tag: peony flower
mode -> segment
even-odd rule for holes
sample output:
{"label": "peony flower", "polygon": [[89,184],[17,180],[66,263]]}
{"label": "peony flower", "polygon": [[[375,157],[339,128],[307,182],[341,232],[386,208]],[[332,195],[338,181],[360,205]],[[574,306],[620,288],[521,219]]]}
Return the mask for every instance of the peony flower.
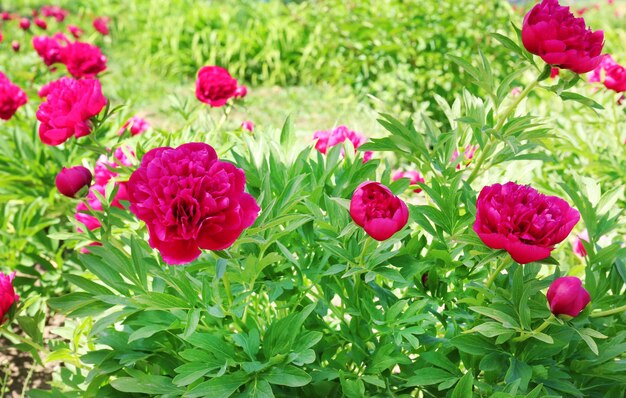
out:
{"label": "peony flower", "polygon": [[129,130],[132,136],[140,134],[148,130],[150,127],[149,123],[143,118],[137,116],[133,116],[127,120],[118,132],[118,135],[122,135],[125,131]]}
{"label": "peony flower", "polygon": [[604,35],[602,31],[592,31],[586,27],[584,19],[574,17],[569,8],[560,6],[557,0],[544,0],[539,4],[534,6],[524,19],[522,29],[522,41],[525,48],[531,53],[539,56],[548,64],[572,71],[579,74],[589,72],[598,66],[602,58],[601,53],[604,43]]}
{"label": "peony flower", "polygon": [[26,104],[28,100],[26,93],[18,86],[14,84],[0,71],[0,119],[7,120],[11,119],[12,117],[20,107]]}
{"label": "peony flower", "polygon": [[590,301],[590,294],[583,288],[581,279],[571,276],[566,277],[559,277],[551,284],[547,292],[547,298],[551,312],[555,315],[565,314],[574,317],[578,316]]}
{"label": "peony flower", "polygon": [[581,257],[583,257],[587,256],[587,253],[582,241],[589,242],[590,240],[587,229],[584,229],[580,234],[575,237],[573,244],[573,250],[575,254]]}
{"label": "peony flower", "polygon": [[34,18],[34,23],[41,29],[46,30],[47,28],[47,23],[43,20],[38,18]]}
{"label": "peony flower", "polygon": [[16,294],[12,283],[15,276],[15,271],[11,274],[5,274],[0,271],[0,325],[5,321],[11,307],[19,300],[19,296]]}
{"label": "peony flower", "polygon": [[544,195],[529,186],[519,185],[511,181],[503,185],[499,184],[484,187],[479,194],[476,205],[477,209],[476,218],[473,228],[484,244],[493,249],[505,249],[516,262],[523,264],[548,258],[555,245],[564,240],[569,234],[580,218],[580,214],[561,198]]}
{"label": "peony flower", "polygon": [[95,79],[89,79],[77,80],[65,77],[44,87],[40,92],[44,91],[46,101],[41,104],[36,114],[37,118],[41,123],[39,129],[39,135],[43,143],[50,145],[58,145],[64,142],[72,136],[79,137],[85,136],[91,133],[92,127],[90,119],[98,114],[105,106],[106,100],[102,93],[100,82]]}
{"label": "peony flower", "polygon": [[234,98],[242,98],[246,97],[248,91],[246,86],[242,85],[237,87],[233,95]]}
{"label": "peony flower", "polygon": [[19,52],[20,48],[20,44],[19,42],[14,40],[11,44],[12,50],[15,52]]}
{"label": "peony flower", "polygon": [[[355,154],[357,148],[367,142],[367,137],[354,131],[349,130],[346,126],[342,125],[330,131],[318,131],[313,135],[316,140],[315,148],[321,153],[326,154],[328,149],[342,143],[347,139],[350,141],[355,149]],[[363,164],[371,159],[372,151],[366,151],[363,156]]]}
{"label": "peony flower", "polygon": [[81,28],[74,25],[68,25],[67,28],[74,38],[79,39],[82,35],[84,32]]}
{"label": "peony flower", "polygon": [[622,66],[616,64],[606,69],[606,74],[604,82],[605,87],[612,90],[616,91],[617,93],[626,92],[626,69]]}
{"label": "peony flower", "polygon": [[[392,180],[395,181],[402,178],[408,178],[412,186],[419,182],[424,184],[425,180],[418,171],[406,171],[396,170],[392,175]],[[419,193],[422,191],[421,187],[414,190],[415,193]]]}
{"label": "peony flower", "polygon": [[[463,162],[465,166],[468,166],[473,158],[478,147],[479,146],[472,146],[468,144],[462,153],[463,157],[463,161],[456,165],[456,169],[459,170],[461,169],[461,165]],[[461,154],[458,150],[455,150],[451,158],[450,163],[454,164]]]}
{"label": "peony flower", "polygon": [[106,64],[107,59],[101,52],[97,46],[82,42],[74,42],[67,45],[61,53],[62,61],[67,67],[70,74],[77,79],[85,77],[92,78],[107,68]]}
{"label": "peony flower", "polygon": [[164,147],[154,149],[145,154],[138,169],[133,172],[128,183],[128,190],[131,204],[130,209],[138,218],[146,223],[150,236],[149,245],[158,250],[167,264],[184,264],[195,260],[201,253],[200,249],[213,250],[222,250],[231,246],[244,230],[253,224],[260,210],[254,198],[245,192],[245,173],[231,163],[219,160],[215,151],[211,146],[203,143],[187,143],[176,148]]}
{"label": "peony flower", "polygon": [[1,13],[0,12],[0,17],[3,21],[7,21],[13,19],[13,17],[9,12],[5,11]]}
{"label": "peony flower", "polygon": [[31,23],[29,19],[24,17],[20,19],[19,24],[20,29],[24,30],[28,30],[30,27]]}
{"label": "peony flower", "polygon": [[43,16],[48,17],[53,17],[55,18],[57,22],[62,22],[69,13],[68,11],[58,6],[52,5],[41,6],[41,12]]}
{"label": "peony flower", "polygon": [[43,35],[33,37],[32,42],[33,47],[37,53],[48,67],[56,63],[61,63],[62,59],[61,55],[64,46],[69,44],[69,41],[66,36],[61,33],[58,33],[51,37]]}
{"label": "peony flower", "polygon": [[408,209],[405,203],[391,192],[387,187],[377,182],[366,181],[358,186],[354,192],[350,204],[350,214],[354,222],[365,230],[366,233],[376,240],[381,241],[388,239],[397,232],[404,228],[408,220]]}
{"label": "peony flower", "polygon": [[253,122],[251,121],[243,121],[241,125],[241,128],[249,132],[253,132],[255,127]]}
{"label": "peony flower", "polygon": [[62,167],[64,168],[56,175],[55,184],[60,193],[68,197],[74,197],[84,188],[90,186],[92,179],[92,174],[88,169],[82,166],[76,166],[69,168]]}
{"label": "peony flower", "polygon": [[226,104],[229,99],[234,96],[237,90],[237,80],[232,77],[226,69],[216,66],[205,66],[199,70],[196,82],[196,96],[199,101],[209,104],[212,107],[220,107]]}
{"label": "peony flower", "polygon": [[107,17],[101,16],[102,17],[98,17],[93,20],[93,26],[96,30],[97,31],[103,35],[109,35],[110,31],[108,26],[110,21],[111,20]]}
{"label": "peony flower", "polygon": [[607,69],[618,64],[614,60],[610,54],[605,54],[602,59],[599,65],[592,71],[587,74],[588,80],[590,83],[603,82],[604,78],[604,73],[605,75]]}
{"label": "peony flower", "polygon": [[[81,201],[81,202],[77,204],[75,216],[76,220],[82,223],[91,231],[101,227],[100,221],[94,216],[89,213],[89,207],[95,211],[103,211],[103,205],[102,203],[96,194],[96,192],[105,197],[106,183],[102,184],[95,183],[89,190],[89,192],[86,197],[86,203]],[[117,192],[111,203],[111,207],[116,207],[121,209],[125,209],[120,200],[128,200],[127,186],[127,182],[115,182],[115,186],[117,187]],[[78,232],[84,232],[79,227]]]}

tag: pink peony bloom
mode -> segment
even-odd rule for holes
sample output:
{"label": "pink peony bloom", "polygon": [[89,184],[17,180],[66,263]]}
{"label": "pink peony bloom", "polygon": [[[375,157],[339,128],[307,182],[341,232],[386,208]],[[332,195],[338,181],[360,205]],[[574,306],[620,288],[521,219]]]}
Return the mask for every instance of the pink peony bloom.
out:
{"label": "pink peony bloom", "polygon": [[93,20],[93,26],[96,30],[97,31],[103,35],[109,35],[110,31],[109,26],[110,18],[106,17],[101,16],[103,17],[98,17]]}
{"label": "pink peony bloom", "polygon": [[150,127],[149,123],[143,118],[137,116],[133,116],[127,120],[118,132],[118,135],[122,135],[125,131],[129,130],[132,136],[140,134],[148,130]]}
{"label": "pink peony bloom", "polygon": [[606,69],[606,76],[604,82],[605,87],[612,90],[616,91],[617,93],[626,92],[626,70],[623,66],[619,65],[614,65]]}
{"label": "pink peony bloom", "polygon": [[571,70],[576,73],[586,73],[597,67],[601,61],[601,53],[604,43],[604,35],[602,31],[592,31],[586,27],[584,18],[575,18],[568,7],[561,7],[557,0],[544,0],[539,4],[535,5],[524,19],[522,29],[522,39],[524,47],[531,53],[539,56],[548,64]]}
{"label": "pink peony bloom", "polygon": [[83,77],[92,78],[107,68],[106,64],[107,58],[101,52],[97,46],[82,42],[74,42],[67,45],[61,53],[62,61],[67,67],[67,69],[72,76],[78,79]]}
{"label": "pink peony bloom", "polygon": [[61,33],[58,33],[51,37],[42,35],[33,37],[32,42],[33,47],[48,67],[56,63],[61,63],[62,59],[61,55],[64,46],[68,45],[69,41],[66,36]]}
{"label": "pink peony bloom", "polygon": [[573,250],[575,254],[581,257],[583,257],[587,256],[587,253],[582,241],[589,242],[590,240],[588,233],[588,232],[585,228],[579,235],[575,237],[573,244]]}
{"label": "pink peony bloom", "polygon": [[15,52],[19,52],[20,48],[20,44],[19,42],[14,40],[11,44],[12,50]]}
{"label": "pink peony bloom", "polygon": [[354,222],[363,228],[368,235],[379,241],[383,241],[388,239],[403,228],[408,221],[408,209],[405,203],[391,192],[387,187],[377,182],[366,181],[358,186],[354,192],[350,204],[350,214]]}
{"label": "pink peony bloom", "polygon": [[98,114],[106,104],[106,100],[102,93],[100,82],[95,79],[88,79],[76,80],[65,77],[45,87],[46,101],[41,104],[36,114],[37,118],[41,123],[39,129],[39,135],[43,143],[50,145],[58,145],[64,142],[72,136],[79,137],[85,136],[91,133],[92,127],[90,119]]}
{"label": "pink peony bloom", "polygon": [[[101,227],[99,219],[88,213],[90,207],[95,211],[103,211],[103,204],[95,193],[98,192],[101,196],[105,197],[106,183],[98,184],[96,183],[90,188],[86,198],[88,206],[82,201],[77,204],[75,216],[76,220],[82,223],[90,230],[94,230]],[[115,184],[118,190],[111,204],[111,206],[123,209],[125,207],[121,204],[120,200],[128,200],[127,186],[127,182],[116,182]],[[79,227],[79,232],[84,232]]]}
{"label": "pink peony bloom", "polygon": [[590,301],[590,294],[583,288],[581,279],[571,276],[557,278],[550,286],[547,292],[547,298],[551,312],[555,315],[559,315],[564,314],[573,317],[577,317]]}
{"label": "pink peony bloom", "polygon": [[561,198],[544,195],[529,186],[519,185],[511,181],[503,185],[497,184],[484,187],[479,194],[476,205],[477,209],[476,219],[473,228],[485,245],[493,249],[505,249],[516,262],[523,264],[548,258],[555,245],[564,240],[569,234],[580,218],[580,214]]}
{"label": "pink peony bloom", "polygon": [[0,325],[5,321],[11,307],[19,300],[19,296],[16,294],[12,283],[15,276],[15,271],[11,274],[5,274],[0,271]]}
{"label": "pink peony bloom", "polygon": [[26,104],[28,100],[25,92],[18,86],[14,84],[0,71],[0,119],[7,120],[11,119],[20,107]]}
{"label": "pink peony bloom", "polygon": [[[478,147],[479,146],[472,146],[468,144],[462,153],[463,157],[463,161],[456,165],[456,169],[459,170],[461,169],[461,164],[468,166],[473,158]],[[455,150],[449,163],[455,163],[461,154],[458,150]]]}
{"label": "pink peony bloom", "polygon": [[0,16],[3,21],[7,21],[13,19],[13,17],[9,12],[5,11],[1,13],[0,12]]}
{"label": "pink peony bloom", "polygon": [[234,98],[243,98],[247,96],[248,91],[246,86],[242,85],[237,87],[233,95]]}
{"label": "pink peony bloom", "polygon": [[19,24],[20,29],[24,30],[28,30],[30,27],[31,23],[29,19],[24,17],[20,19]]}
{"label": "pink peony bloom", "polygon": [[160,252],[165,262],[169,264],[184,264],[195,260],[201,253],[200,249],[213,250],[222,250],[231,246],[244,230],[253,224],[260,210],[254,198],[245,192],[245,173],[231,163],[219,160],[215,151],[211,146],[203,143],[188,143],[175,148],[165,147],[153,149],[144,155],[140,167],[133,172],[128,183],[128,190],[131,204],[130,209],[139,219],[146,222],[150,236],[149,244]]}
{"label": "pink peony bloom", "polygon": [[55,184],[60,193],[68,197],[74,197],[84,188],[90,186],[92,179],[92,174],[88,169],[82,166],[76,166],[69,168],[62,167],[64,168],[56,175]]}
{"label": "pink peony bloom", "polygon": [[225,105],[228,100],[234,96],[237,90],[237,80],[232,77],[226,69],[216,66],[205,66],[199,70],[196,82],[196,96],[199,101],[209,104],[212,107],[220,107]]}
{"label": "pink peony bloom", "polygon": [[251,121],[243,121],[241,125],[242,129],[247,130],[245,131],[253,132],[255,127],[253,122]]}
{"label": "pink peony bloom", "polygon": [[[318,131],[315,133],[313,138],[317,140],[315,146],[318,151],[326,155],[328,149],[344,142],[346,139],[350,141],[355,149],[355,154],[357,148],[367,142],[367,137],[354,131],[349,130],[346,126],[342,125],[330,131]],[[372,151],[366,151],[363,156],[363,164],[371,159]]]}
{"label": "pink peony bloom", "polygon": [[67,28],[74,38],[79,39],[82,35],[84,32],[81,28],[74,25],[68,25]]}
{"label": "pink peony bloom", "polygon": [[[392,175],[392,180],[395,181],[402,178],[406,178],[409,179],[411,184],[414,185],[419,182],[424,184],[425,180],[418,171],[406,171],[396,170]],[[415,193],[419,193],[422,191],[421,187],[414,190]]]}
{"label": "pink peony bloom", "polygon": [[592,71],[587,74],[588,80],[591,83],[595,83],[604,81],[604,74],[607,69],[618,64],[614,60],[610,54],[605,54],[602,58],[601,63]]}
{"label": "pink peony bloom", "polygon": [[68,11],[58,6],[52,5],[41,6],[41,12],[43,16],[47,17],[51,17],[55,18],[57,22],[62,22],[66,17],[69,13]]}
{"label": "pink peony bloom", "polygon": [[34,23],[41,29],[46,30],[47,28],[47,23],[43,20],[38,18],[34,18]]}

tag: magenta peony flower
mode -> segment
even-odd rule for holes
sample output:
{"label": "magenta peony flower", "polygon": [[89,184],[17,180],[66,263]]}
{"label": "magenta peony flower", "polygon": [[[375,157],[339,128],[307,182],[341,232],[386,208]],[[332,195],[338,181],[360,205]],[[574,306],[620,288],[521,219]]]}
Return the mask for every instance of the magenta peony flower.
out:
{"label": "magenta peony flower", "polygon": [[[478,146],[472,146],[468,144],[462,153],[463,157],[463,161],[456,165],[456,169],[459,170],[461,169],[461,164],[464,164],[466,168],[471,162],[474,156]],[[458,150],[455,150],[451,158],[450,163],[454,163],[458,159],[461,154]]]}
{"label": "magenta peony flower", "polygon": [[138,169],[133,172],[128,183],[128,190],[131,204],[130,209],[138,218],[146,222],[150,236],[149,244],[160,252],[165,262],[169,264],[182,264],[190,262],[197,258],[201,253],[200,249],[213,250],[222,250],[231,246],[244,230],[253,224],[260,210],[254,198],[245,192],[245,175],[243,171],[230,163],[219,160],[215,151],[211,146],[203,143],[187,143],[176,148],[164,147],[154,149],[145,154]]}
{"label": "magenta peony flower", "polygon": [[76,166],[69,168],[62,167],[64,168],[56,175],[55,184],[60,193],[68,197],[74,197],[84,188],[90,186],[92,179],[92,174],[88,169],[82,166]]}
{"label": "magenta peony flower", "polygon": [[575,237],[573,244],[573,250],[575,254],[581,257],[583,257],[587,256],[587,253],[582,241],[589,242],[590,240],[587,229],[584,229],[580,234]]}
{"label": "magenta peony flower", "polygon": [[547,298],[551,312],[555,315],[565,314],[574,317],[578,316],[590,301],[590,295],[584,288],[580,279],[576,277],[569,276],[557,278],[550,286],[547,292]]}
{"label": "magenta peony flower", "polygon": [[98,17],[93,20],[93,25],[94,29],[103,35],[109,35],[110,31],[109,28],[109,24],[110,20],[108,17],[100,16],[102,17]]}
{"label": "magenta peony flower", "polygon": [[[406,171],[396,170],[392,175],[392,180],[395,181],[402,178],[406,178],[409,179],[411,184],[413,185],[419,182],[424,184],[425,180],[418,171]],[[422,191],[421,187],[414,190],[415,193],[419,193]]]}
{"label": "magenta peony flower", "polygon": [[575,18],[568,7],[561,7],[557,0],[544,0],[539,4],[535,5],[524,18],[522,30],[522,40],[525,48],[531,53],[539,56],[547,63],[564,69],[568,69],[576,73],[586,73],[597,67],[602,59],[601,53],[604,43],[604,35],[602,31],[592,31],[586,27],[584,18]]}
{"label": "magenta peony flower", "polygon": [[61,53],[62,61],[67,67],[70,74],[77,79],[85,77],[92,78],[107,68],[106,64],[107,59],[101,52],[97,46],[82,42],[74,42],[67,45]]}
{"label": "magenta peony flower", "polygon": [[137,116],[133,116],[127,120],[118,132],[118,135],[122,135],[125,131],[129,130],[132,136],[140,134],[148,130],[150,127],[149,123],[143,118]]}
{"label": "magenta peony flower", "polygon": [[13,305],[15,303],[19,300],[19,296],[16,294],[12,283],[15,276],[15,272],[8,275],[0,272],[0,325],[6,320],[6,316]]}
{"label": "magenta peony flower", "polygon": [[40,29],[45,30],[47,29],[47,23],[43,20],[38,18],[34,18],[34,22]]}
{"label": "magenta peony flower", "polygon": [[617,64],[609,53],[602,56],[600,64],[592,71],[587,74],[588,80],[591,83],[602,82],[604,79],[604,75],[607,69]]}
{"label": "magenta peony flower", "polygon": [[14,40],[11,44],[12,50],[15,52],[19,52],[20,48],[20,44],[19,42]]}
{"label": "magenta peony flower", "polygon": [[241,125],[242,129],[243,129],[249,132],[253,132],[254,130],[255,125],[254,124],[252,121],[243,121]]}
{"label": "magenta peony flower", "polygon": [[623,66],[616,64],[606,69],[606,76],[604,82],[605,87],[612,90],[616,91],[617,93],[626,92],[626,70]]}
{"label": "magenta peony flower", "polygon": [[0,71],[0,119],[7,120],[11,119],[20,107],[26,104],[28,100],[25,92],[18,86],[14,84]]}
{"label": "magenta peony flower", "polygon": [[[328,149],[344,142],[346,139],[350,141],[355,149],[355,154],[357,148],[364,144],[368,140],[365,136],[354,131],[349,130],[346,126],[342,125],[330,131],[318,131],[315,133],[313,138],[317,140],[315,146],[318,151],[326,155]],[[363,164],[371,159],[372,151],[366,151],[363,156]]]}
{"label": "magenta peony flower", "polygon": [[569,234],[580,218],[579,212],[571,207],[563,199],[553,196],[545,196],[529,186],[519,185],[513,182],[509,182],[503,185],[497,184],[484,187],[479,194],[476,205],[477,209],[476,219],[473,228],[485,245],[493,249],[505,249],[516,262],[523,264],[548,258],[555,245],[564,240]]}
{"label": "magenta peony flower", "polygon": [[199,70],[196,82],[196,96],[199,101],[209,104],[212,107],[220,107],[226,104],[227,101],[234,96],[237,90],[237,80],[233,78],[226,69],[216,66],[205,66]]}
{"label": "magenta peony flower", "polygon": [[106,100],[102,93],[100,82],[95,79],[88,79],[76,80],[65,77],[43,87],[40,93],[45,90],[46,101],[41,104],[36,114],[37,118],[41,123],[39,129],[39,135],[43,143],[50,145],[58,145],[64,142],[72,136],[79,137],[85,136],[91,133],[92,127],[90,119],[98,114],[105,106]]}
{"label": "magenta peony flower", "polygon": [[387,187],[377,182],[366,181],[358,186],[354,192],[350,204],[350,214],[355,223],[363,228],[367,234],[378,241],[382,241],[389,238],[404,227],[408,221],[408,209],[405,203],[391,192]]}
{"label": "magenta peony flower", "polygon": [[1,13],[0,12],[0,17],[3,21],[7,21],[13,19],[13,17],[9,12],[5,11]]}
{"label": "magenta peony flower", "polygon": [[41,12],[43,16],[47,17],[51,17],[55,18],[57,22],[62,22],[69,13],[68,11],[58,6],[52,5],[41,6]]}
{"label": "magenta peony flower", "polygon": [[56,63],[61,63],[62,59],[61,55],[64,46],[68,45],[69,41],[66,36],[61,33],[58,33],[51,37],[43,35],[33,37],[32,42],[33,47],[37,53],[48,67]]}
{"label": "magenta peony flower", "polygon": [[28,30],[30,27],[31,23],[29,19],[24,17],[20,19],[19,24],[20,29],[24,30]]}
{"label": "magenta peony flower", "polygon": [[[76,220],[82,223],[90,230],[94,230],[101,227],[101,223],[98,219],[89,213],[89,209],[83,201],[77,204],[75,216]],[[95,183],[97,184],[92,185],[86,198],[87,204],[95,211],[103,211],[103,204],[95,193],[96,192],[105,197],[106,183],[102,184]],[[118,190],[110,205],[124,210],[124,206],[119,202],[122,200],[128,201],[127,182],[116,182],[115,184]],[[79,227],[78,232],[84,232]]]}
{"label": "magenta peony flower", "polygon": [[81,28],[74,25],[68,25],[67,28],[74,38],[79,39],[82,35],[84,32]]}
{"label": "magenta peony flower", "polygon": [[237,87],[233,95],[234,98],[243,98],[247,96],[248,91],[246,86],[242,85]]}

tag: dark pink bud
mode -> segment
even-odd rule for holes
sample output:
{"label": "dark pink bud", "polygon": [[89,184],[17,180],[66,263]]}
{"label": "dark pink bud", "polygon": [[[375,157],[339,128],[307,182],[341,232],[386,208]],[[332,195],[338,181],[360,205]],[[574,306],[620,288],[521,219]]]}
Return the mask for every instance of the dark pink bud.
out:
{"label": "dark pink bud", "polygon": [[15,276],[15,271],[11,274],[7,275],[1,272],[0,273],[0,325],[5,321],[6,316],[13,305],[19,300],[19,296],[16,294],[12,283]]}
{"label": "dark pink bud", "polygon": [[550,286],[547,293],[547,298],[551,312],[555,315],[565,314],[574,317],[578,316],[590,301],[590,294],[583,288],[581,279],[571,276],[557,278]]}
{"label": "dark pink bud", "polygon": [[29,19],[27,18],[21,18],[19,22],[19,27],[23,30],[28,30],[30,27],[31,23]]}
{"label": "dark pink bud", "polygon": [[44,20],[37,18],[35,18],[34,21],[35,25],[36,25],[40,28],[44,30],[48,29],[47,28],[47,24]]}
{"label": "dark pink bud", "polygon": [[253,122],[251,121],[243,121],[241,125],[242,129],[243,129],[249,132],[253,132],[255,127]]}
{"label": "dark pink bud", "polygon": [[247,87],[243,85],[237,87],[234,93],[234,98],[244,98],[247,94]]}
{"label": "dark pink bud", "polygon": [[63,168],[57,175],[55,181],[56,186],[60,193],[68,197],[75,197],[77,193],[84,188],[89,186],[92,180],[92,174],[88,169],[82,166],[75,166],[70,168]]}
{"label": "dark pink bud", "polygon": [[377,182],[367,181],[358,186],[353,195],[350,204],[350,214],[355,223],[363,228],[367,234],[378,241],[382,241],[388,239],[397,232],[404,228],[408,220],[408,209],[405,203],[391,192],[387,187]]}
{"label": "dark pink bud", "polygon": [[11,46],[13,51],[15,52],[19,52],[20,48],[20,43],[17,41],[12,41]]}

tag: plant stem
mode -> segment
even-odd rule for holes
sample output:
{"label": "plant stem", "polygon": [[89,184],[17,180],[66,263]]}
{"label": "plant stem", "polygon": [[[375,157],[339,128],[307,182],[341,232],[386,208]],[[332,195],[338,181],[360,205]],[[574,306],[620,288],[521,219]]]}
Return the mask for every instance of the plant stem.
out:
{"label": "plant stem", "polygon": [[626,305],[625,305],[609,310],[601,311],[593,313],[590,314],[590,317],[601,317],[616,314],[621,312],[626,311]]}
{"label": "plant stem", "polygon": [[489,277],[486,282],[486,288],[489,288],[494,281],[497,276],[499,275],[502,270],[513,262],[511,257],[507,257],[509,258],[503,260],[499,266],[496,269]]}
{"label": "plant stem", "polygon": [[545,320],[544,321],[540,326],[528,333],[524,332],[519,337],[512,339],[512,341],[517,342],[522,342],[537,334],[541,332],[549,326],[551,325],[551,321],[554,319],[554,315],[552,314],[551,313],[550,317]]}
{"label": "plant stem", "polygon": [[[540,83],[536,78],[532,83],[529,84],[499,117],[497,122],[493,129],[496,133],[502,128],[506,121],[517,108],[523,99],[527,97],[532,90]],[[485,145],[484,148],[480,148],[481,152],[470,175],[466,181],[470,184],[478,175],[483,164],[495,143],[493,141],[491,136],[489,140]]]}
{"label": "plant stem", "polygon": [[46,356],[50,355],[49,354],[48,350],[42,346],[15,333],[4,328],[0,328],[0,333],[19,341],[20,342],[30,346]]}

